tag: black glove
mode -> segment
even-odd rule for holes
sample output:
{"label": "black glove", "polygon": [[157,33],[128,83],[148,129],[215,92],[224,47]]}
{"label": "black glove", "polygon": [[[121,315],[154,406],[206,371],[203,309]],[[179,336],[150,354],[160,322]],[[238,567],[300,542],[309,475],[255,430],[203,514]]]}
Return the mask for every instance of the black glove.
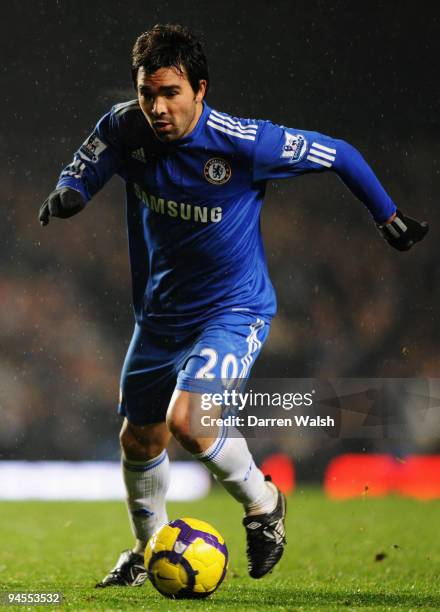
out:
{"label": "black glove", "polygon": [[63,188],[54,190],[48,197],[43,204],[40,209],[38,217],[41,225],[45,226],[49,223],[50,217],[68,218],[78,213],[85,207],[86,203],[80,192],[64,186]]}
{"label": "black glove", "polygon": [[395,218],[390,223],[377,225],[379,231],[385,240],[394,248],[400,251],[404,251],[408,250],[417,242],[421,241],[429,231],[429,226],[427,222],[420,222],[410,217],[403,215],[401,211],[397,210]]}

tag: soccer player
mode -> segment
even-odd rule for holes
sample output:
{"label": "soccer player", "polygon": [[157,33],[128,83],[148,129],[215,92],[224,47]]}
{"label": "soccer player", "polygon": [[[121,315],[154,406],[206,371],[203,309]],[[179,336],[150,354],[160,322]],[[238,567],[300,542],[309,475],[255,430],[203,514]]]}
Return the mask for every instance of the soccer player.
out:
{"label": "soccer player", "polygon": [[58,184],[39,210],[40,224],[47,225],[51,217],[67,218],[81,211],[114,173],[125,179],[131,268],[136,326],[122,371],[119,413],[124,416],[121,432],[122,464],[129,515],[135,538],[134,548],[123,552],[116,565],[98,586],[139,585],[147,579],[142,556],[150,535],[167,520],[165,501],[169,477],[169,463],[166,448],[172,434],[195,459],[203,463],[244,509],[249,573],[254,579],[266,575],[280,559],[285,545],[284,521],[286,506],[283,495],[255,464],[244,437],[230,436],[224,426],[212,437],[195,435],[190,423],[191,411],[201,397],[192,384],[224,379],[246,380],[266,338],[277,304],[268,274],[260,229],[260,212],[268,180],[330,170],[336,173],[369,210],[383,237],[397,250],[406,250],[425,236],[429,228],[399,211],[359,152],[348,143],[316,132],[279,126],[268,121],[237,118],[211,108],[205,101],[209,85],[208,67],[200,42],[185,28],[178,25],[158,25],[138,37],[132,52],[132,77],[138,98],[114,106],[101,120],[61,174]]}

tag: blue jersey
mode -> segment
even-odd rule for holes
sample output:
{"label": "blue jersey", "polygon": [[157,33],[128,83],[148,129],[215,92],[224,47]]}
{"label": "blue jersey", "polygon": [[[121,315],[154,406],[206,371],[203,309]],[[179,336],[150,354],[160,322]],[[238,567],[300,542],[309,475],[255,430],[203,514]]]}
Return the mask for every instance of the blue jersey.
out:
{"label": "blue jersey", "polygon": [[194,130],[182,139],[168,143],[158,140],[141,111],[136,100],[114,106],[98,123],[94,131],[75,154],[73,162],[64,169],[57,186],[77,189],[88,202],[115,173],[126,181],[128,231],[135,315],[137,324],[170,333],[196,328],[215,316],[230,312],[248,312],[269,320],[276,311],[276,299],[268,274],[260,228],[260,214],[267,180],[291,177],[310,172],[334,171],[369,209],[376,222],[384,222],[395,212],[396,207],[358,151],[347,143],[318,133],[276,125],[268,121],[236,118],[212,109],[205,102],[202,114]]}

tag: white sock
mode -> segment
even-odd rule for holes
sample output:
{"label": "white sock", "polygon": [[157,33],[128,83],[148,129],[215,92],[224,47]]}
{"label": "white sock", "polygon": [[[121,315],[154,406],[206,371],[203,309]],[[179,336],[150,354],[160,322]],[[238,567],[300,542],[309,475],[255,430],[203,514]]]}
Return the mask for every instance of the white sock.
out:
{"label": "white sock", "polygon": [[127,493],[127,506],[132,530],[136,538],[134,552],[143,553],[147,542],[151,536],[160,526],[168,521],[165,498],[169,483],[169,459],[165,449],[159,456],[147,461],[135,461],[127,460],[123,455],[122,462],[123,477]]}
{"label": "white sock", "polygon": [[216,441],[203,453],[194,454],[195,458],[204,463],[222,485],[235,499],[243,504],[246,515],[264,514],[274,511],[277,500],[277,489],[273,484],[264,480],[264,475],[256,465],[249,451],[246,441],[237,430],[231,428],[229,435],[227,427],[222,427]]}

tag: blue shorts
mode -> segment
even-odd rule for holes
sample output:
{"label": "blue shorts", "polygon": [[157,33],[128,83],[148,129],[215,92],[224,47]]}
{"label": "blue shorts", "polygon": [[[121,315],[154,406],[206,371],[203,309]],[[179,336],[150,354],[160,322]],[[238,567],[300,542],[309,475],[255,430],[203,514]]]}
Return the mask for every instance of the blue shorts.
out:
{"label": "blue shorts", "polygon": [[247,313],[236,312],[218,317],[207,323],[204,329],[181,336],[163,335],[136,325],[121,373],[121,386],[118,412],[134,425],[164,422],[169,403],[174,389],[178,389],[196,392],[204,392],[203,383],[207,385],[210,381],[224,379],[247,379],[251,369],[269,333],[270,320]]}

